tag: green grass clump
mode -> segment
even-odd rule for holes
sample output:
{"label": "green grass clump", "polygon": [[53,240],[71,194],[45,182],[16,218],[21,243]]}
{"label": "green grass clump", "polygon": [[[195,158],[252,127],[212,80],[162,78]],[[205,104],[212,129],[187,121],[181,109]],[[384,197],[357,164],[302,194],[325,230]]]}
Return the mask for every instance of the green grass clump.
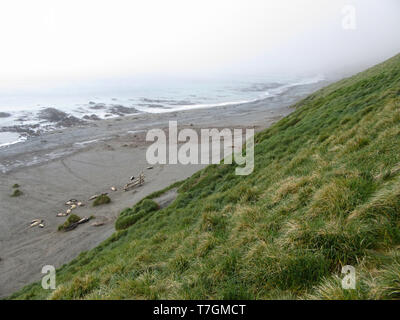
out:
{"label": "green grass clump", "polygon": [[20,187],[20,185],[16,183],[17,184],[15,184],[11,187],[14,189],[16,189]]}
{"label": "green grass clump", "polygon": [[104,195],[101,195],[94,200],[93,205],[94,206],[98,206],[110,203],[111,201],[111,200],[107,195],[103,194]]}
{"label": "green grass clump", "polygon": [[151,199],[144,199],[138,203],[131,209],[125,209],[120,215],[115,224],[116,230],[122,230],[127,228],[134,224],[145,216],[149,216],[153,212],[157,211],[159,209],[159,205]]}
{"label": "green grass clump", "polygon": [[15,189],[11,195],[11,197],[18,197],[22,195],[24,193],[18,189]]}
{"label": "green grass clump", "polygon": [[58,231],[63,231],[73,224],[76,223],[81,220],[81,217],[77,216],[79,215],[71,214],[63,224],[58,226]]}
{"label": "green grass clump", "polygon": [[[366,71],[323,88],[294,105],[293,113],[255,136],[255,171],[247,176],[235,176],[235,165],[210,165],[178,185],[178,196],[168,207],[160,209],[148,197],[131,208],[124,210],[116,222],[117,231],[106,241],[57,270],[57,288],[53,293],[41,288],[40,283],[29,285],[13,295],[13,299],[366,299],[400,299],[400,261],[398,251],[400,242],[400,55]],[[355,266],[357,283],[355,290],[344,290],[341,285],[343,265]],[[153,197],[159,196],[164,192],[156,192]]]}

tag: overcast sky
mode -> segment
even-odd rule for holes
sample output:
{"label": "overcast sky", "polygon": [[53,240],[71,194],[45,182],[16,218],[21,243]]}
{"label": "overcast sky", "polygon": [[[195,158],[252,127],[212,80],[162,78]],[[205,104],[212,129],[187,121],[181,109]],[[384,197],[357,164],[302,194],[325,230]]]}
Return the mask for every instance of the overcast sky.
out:
{"label": "overcast sky", "polygon": [[[0,87],[14,87],[32,83],[45,84],[103,77],[171,75],[170,76],[193,76],[243,74],[276,72],[295,73],[330,72],[354,67],[356,69],[385,59],[400,52],[400,0],[211,0],[34,0],[0,0]],[[356,29],[343,29],[342,22],[345,17],[342,11],[345,5],[354,5],[356,12]]]}

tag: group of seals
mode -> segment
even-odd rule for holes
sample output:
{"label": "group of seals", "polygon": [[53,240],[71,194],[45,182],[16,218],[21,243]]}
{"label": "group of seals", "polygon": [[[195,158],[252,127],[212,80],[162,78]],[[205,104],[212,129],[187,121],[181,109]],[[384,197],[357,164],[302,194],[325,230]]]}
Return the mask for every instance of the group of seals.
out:
{"label": "group of seals", "polygon": [[64,217],[69,215],[72,211],[78,207],[84,206],[85,205],[81,202],[75,199],[70,199],[64,204],[71,207],[65,211],[67,212],[61,212],[56,215],[58,217]]}

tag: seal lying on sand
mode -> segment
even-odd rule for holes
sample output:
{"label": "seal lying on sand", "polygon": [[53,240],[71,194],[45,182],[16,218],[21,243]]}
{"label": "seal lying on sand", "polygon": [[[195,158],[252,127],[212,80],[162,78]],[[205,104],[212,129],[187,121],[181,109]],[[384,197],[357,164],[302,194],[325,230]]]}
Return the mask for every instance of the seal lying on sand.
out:
{"label": "seal lying on sand", "polygon": [[39,225],[42,224],[43,220],[37,219],[35,219],[31,221],[30,226],[31,228]]}

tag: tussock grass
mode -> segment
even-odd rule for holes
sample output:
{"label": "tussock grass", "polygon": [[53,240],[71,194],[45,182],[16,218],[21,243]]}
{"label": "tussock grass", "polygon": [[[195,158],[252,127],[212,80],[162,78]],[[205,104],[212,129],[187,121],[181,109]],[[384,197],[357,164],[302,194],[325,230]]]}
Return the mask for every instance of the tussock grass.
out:
{"label": "tussock grass", "polygon": [[106,204],[108,204],[112,201],[111,200],[107,195],[103,194],[102,194],[93,201],[93,206],[95,206],[93,207],[102,205]]}
{"label": "tussock grass", "polygon": [[[25,299],[51,298],[56,299],[330,299],[398,299],[400,295],[400,261],[398,253],[400,241],[400,55],[366,71],[326,87],[294,105],[295,111],[290,115],[255,137],[255,170],[251,175],[243,177],[234,175],[235,165],[211,165],[173,187],[179,187],[177,200],[162,210],[148,197],[131,208],[124,210],[116,222],[117,232],[95,249],[81,254],[74,260],[57,271],[58,289],[52,293],[42,289],[39,284],[33,284],[16,293],[12,298]],[[341,267],[348,264],[356,268],[357,285],[355,290],[344,290],[341,286]],[[153,198],[165,192],[159,191]]]}
{"label": "tussock grass", "polygon": [[58,231],[63,231],[70,226],[75,223],[76,223],[81,220],[81,217],[77,216],[79,215],[71,214],[66,220],[64,223],[58,226]]}

